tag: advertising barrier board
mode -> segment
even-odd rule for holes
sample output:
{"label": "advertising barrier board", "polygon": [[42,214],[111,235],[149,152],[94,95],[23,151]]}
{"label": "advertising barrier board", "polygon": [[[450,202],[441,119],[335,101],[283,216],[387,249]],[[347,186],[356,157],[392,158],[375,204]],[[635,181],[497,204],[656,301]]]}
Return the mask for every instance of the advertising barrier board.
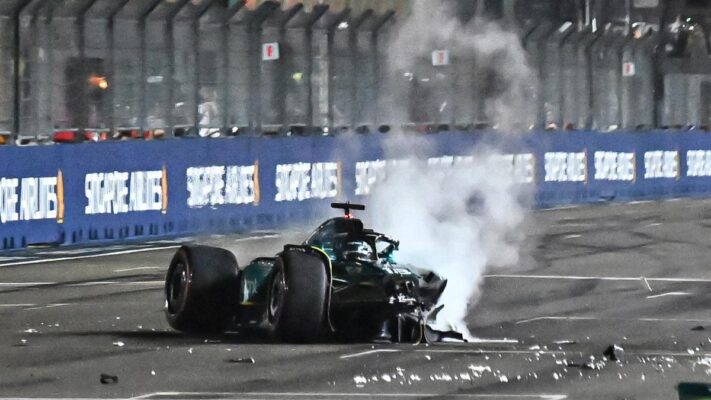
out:
{"label": "advertising barrier board", "polygon": [[[329,215],[328,203],[338,200],[367,203],[373,187],[384,180],[390,167],[406,168],[407,149],[398,149],[398,143],[407,143],[382,134],[331,137],[249,137],[94,143],[71,145],[0,148],[0,250],[21,248],[34,244],[78,244],[212,233],[275,229]],[[474,169],[478,167],[471,157],[475,149],[495,144],[519,184],[533,186],[536,206],[543,207],[584,202],[623,201],[709,195],[711,191],[711,135],[694,132],[636,132],[632,133],[540,132],[503,140],[494,133],[448,132],[417,137],[417,155],[432,168],[451,165]]]}

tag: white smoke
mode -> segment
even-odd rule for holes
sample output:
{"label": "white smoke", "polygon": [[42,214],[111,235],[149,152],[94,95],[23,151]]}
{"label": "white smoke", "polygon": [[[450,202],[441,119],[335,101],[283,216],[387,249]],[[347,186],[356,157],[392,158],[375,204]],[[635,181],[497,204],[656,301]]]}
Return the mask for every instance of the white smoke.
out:
{"label": "white smoke", "polygon": [[448,285],[440,300],[445,306],[437,318],[441,329],[455,324],[457,329],[468,335],[465,319],[468,309],[477,299],[482,276],[488,267],[515,265],[519,259],[519,246],[522,240],[521,226],[525,216],[525,193],[522,186],[514,180],[510,160],[489,148],[480,148],[461,160],[467,161],[457,164],[434,165],[420,158],[411,158],[408,162],[389,169],[387,179],[377,186],[369,200],[371,217],[378,228],[401,241],[400,250],[397,255],[397,262],[432,270],[448,279]]}
{"label": "white smoke", "polygon": [[[428,153],[425,141],[413,136],[395,133],[386,144],[386,159],[411,159],[407,166],[389,169],[386,180],[375,187],[368,202],[374,225],[380,230],[392,235],[401,241],[398,261],[433,270],[449,280],[440,302],[445,305],[437,322],[456,325],[458,329],[468,334],[465,322],[468,309],[477,299],[482,276],[488,268],[500,265],[515,265],[518,261],[522,227],[527,203],[522,184],[516,183],[510,160],[502,156],[495,146],[479,146],[462,153],[470,157],[468,162],[448,167],[432,167],[422,155]],[[414,0],[412,14],[400,27],[390,48],[391,76],[400,76],[433,51],[444,46],[453,54],[466,55],[476,61],[476,68],[495,69],[496,91],[488,91],[485,100],[487,118],[502,131],[512,132],[523,124],[530,98],[528,94],[535,81],[535,75],[529,67],[519,37],[495,23],[477,19],[467,24],[461,24],[442,3],[429,0]],[[401,105],[409,100],[405,97],[393,101],[392,115],[404,115],[408,111]],[[484,91],[479,87],[465,89],[456,95],[472,96],[467,90]],[[508,134],[509,141],[516,139]]]}
{"label": "white smoke", "polygon": [[[459,108],[468,109],[476,108],[472,101],[483,102],[483,115],[479,115],[478,122],[486,122],[503,133],[519,132],[534,123],[535,102],[531,101],[536,92],[538,82],[537,75],[529,65],[520,39],[516,32],[503,26],[499,23],[476,16],[464,24],[449,5],[453,3],[440,0],[413,0],[410,14],[396,29],[388,46],[387,55],[389,87],[385,95],[390,95],[391,115],[398,119],[406,121],[408,95],[403,77],[408,76],[418,79],[417,71],[421,71],[423,64],[431,62],[431,53],[435,50],[446,49],[450,54],[452,64],[470,65],[472,69],[459,69],[449,66],[449,80],[456,79],[457,84],[452,86],[452,98]],[[475,87],[473,91],[471,87],[462,86],[471,80]],[[446,108],[456,106],[452,104],[442,105]],[[436,80],[438,73],[429,79]]]}

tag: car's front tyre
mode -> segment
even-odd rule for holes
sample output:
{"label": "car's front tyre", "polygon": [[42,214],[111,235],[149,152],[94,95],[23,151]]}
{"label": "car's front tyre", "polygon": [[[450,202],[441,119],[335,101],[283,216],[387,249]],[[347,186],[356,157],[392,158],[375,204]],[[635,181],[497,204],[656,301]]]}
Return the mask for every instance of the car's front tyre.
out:
{"label": "car's front tyre", "polygon": [[314,342],[322,338],[327,324],[327,296],[330,280],[327,270],[328,266],[321,255],[313,253],[307,249],[287,247],[277,258],[274,267],[274,271],[270,282],[267,306],[267,317],[272,334],[283,340],[295,342]]}

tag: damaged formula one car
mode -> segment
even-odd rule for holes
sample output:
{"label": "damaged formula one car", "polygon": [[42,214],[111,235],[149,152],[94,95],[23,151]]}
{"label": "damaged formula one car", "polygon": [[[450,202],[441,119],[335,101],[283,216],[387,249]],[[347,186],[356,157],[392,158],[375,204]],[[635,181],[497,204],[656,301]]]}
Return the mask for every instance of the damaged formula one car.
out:
{"label": "damaged formula one car", "polygon": [[351,216],[350,210],[365,210],[363,205],[334,203],[331,207],[345,210],[345,216],[328,220],[319,226],[302,245],[285,245],[282,252],[273,257],[263,257],[252,260],[243,270],[239,269],[235,255],[228,250],[204,246],[183,245],[174,256],[167,274],[165,286],[167,320],[174,329],[190,333],[240,332],[261,331],[285,341],[311,342],[329,339],[352,340],[372,340],[402,342],[436,341],[445,337],[462,338],[454,332],[442,332],[429,328],[427,323],[435,319],[439,307],[435,306],[446,285],[446,281],[433,272],[419,270],[410,266],[397,264],[394,259],[399,243],[386,235],[364,228],[362,221]]}

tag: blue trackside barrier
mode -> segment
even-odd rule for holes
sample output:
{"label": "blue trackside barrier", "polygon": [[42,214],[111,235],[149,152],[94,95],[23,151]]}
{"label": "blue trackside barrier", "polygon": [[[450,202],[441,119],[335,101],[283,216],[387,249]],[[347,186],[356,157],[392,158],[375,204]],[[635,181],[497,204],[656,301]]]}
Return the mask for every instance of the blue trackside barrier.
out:
{"label": "blue trackside barrier", "polygon": [[[376,134],[345,137],[319,137],[195,139],[140,142],[117,142],[39,147],[3,147],[0,153],[0,250],[21,248],[34,244],[51,243],[65,245],[198,234],[272,229],[313,219],[327,211],[327,204],[336,199],[367,202],[367,192],[388,165],[383,148],[388,136]],[[694,132],[673,133],[667,132],[601,133],[587,132],[540,132],[528,135],[514,143],[499,144],[516,178],[524,185],[535,185],[535,204],[540,207],[585,202],[642,200],[672,197],[705,196],[711,193],[711,135]],[[445,164],[464,162],[475,146],[493,143],[495,134],[451,132],[419,137],[429,144],[420,156]]]}

